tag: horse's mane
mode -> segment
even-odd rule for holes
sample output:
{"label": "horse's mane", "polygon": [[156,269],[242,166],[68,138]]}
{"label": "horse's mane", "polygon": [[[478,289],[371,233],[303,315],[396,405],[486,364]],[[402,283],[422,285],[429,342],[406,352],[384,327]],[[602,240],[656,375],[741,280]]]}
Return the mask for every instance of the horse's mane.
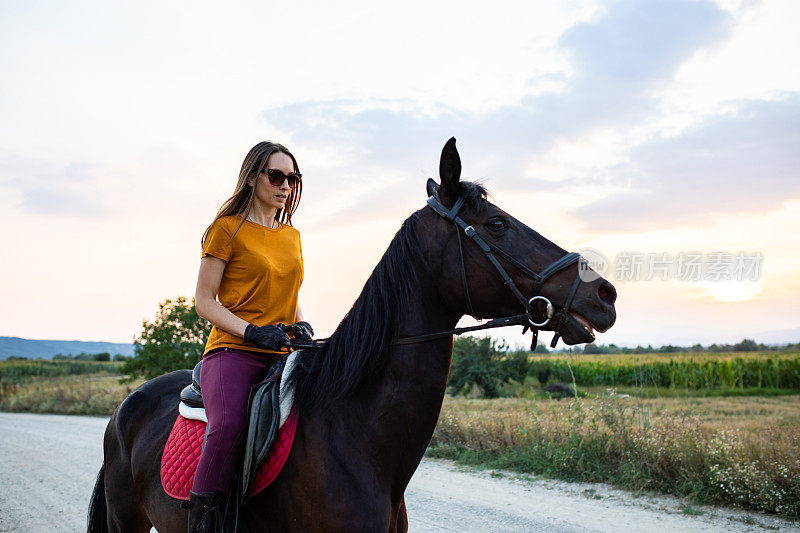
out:
{"label": "horse's mane", "polygon": [[[305,412],[336,399],[344,398],[355,392],[367,378],[376,374],[384,365],[391,344],[397,337],[397,328],[401,312],[407,309],[412,289],[417,285],[419,272],[416,266],[423,262],[417,228],[420,214],[418,210],[404,221],[370,276],[356,301],[323,347],[317,350],[304,350],[300,352],[297,362],[289,378],[289,383],[295,385],[295,400]],[[461,182],[461,192],[467,205],[481,211],[486,205],[487,192],[483,186],[469,182]]]}

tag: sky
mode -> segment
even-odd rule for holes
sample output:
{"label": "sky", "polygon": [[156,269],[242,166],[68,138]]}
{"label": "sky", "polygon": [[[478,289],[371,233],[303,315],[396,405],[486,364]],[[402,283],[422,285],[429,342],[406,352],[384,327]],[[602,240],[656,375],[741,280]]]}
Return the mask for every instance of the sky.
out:
{"label": "sky", "polygon": [[[608,260],[606,277],[618,288],[617,325],[596,340],[624,345],[733,342],[745,337],[800,342],[800,36],[796,29],[800,5],[793,1],[689,1],[463,2],[230,2],[48,2],[5,0],[0,6],[0,223],[4,227],[0,268],[0,335],[33,338],[130,342],[164,299],[193,295],[200,258],[199,239],[223,201],[232,193],[244,155],[259,140],[277,140],[293,150],[304,176],[304,193],[293,223],[301,231],[306,273],[299,301],[319,336],[328,336],[351,305],[403,219],[425,204],[425,179],[436,176],[440,150],[449,136],[457,137],[465,179],[480,180],[491,192],[495,203],[563,248],[597,253]],[[720,275],[713,265],[746,265],[746,275]],[[517,331],[496,332],[513,345],[525,342]],[[685,268],[691,258],[701,266],[700,279]]]}

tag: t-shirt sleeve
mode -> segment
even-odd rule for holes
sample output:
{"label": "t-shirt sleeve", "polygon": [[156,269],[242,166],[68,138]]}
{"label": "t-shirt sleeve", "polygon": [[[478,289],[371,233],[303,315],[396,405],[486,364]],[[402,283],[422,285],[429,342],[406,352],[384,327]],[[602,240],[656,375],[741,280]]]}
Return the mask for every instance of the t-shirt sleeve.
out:
{"label": "t-shirt sleeve", "polygon": [[202,257],[213,256],[228,262],[231,256],[232,248],[232,242],[228,225],[218,219],[212,226],[202,246]]}

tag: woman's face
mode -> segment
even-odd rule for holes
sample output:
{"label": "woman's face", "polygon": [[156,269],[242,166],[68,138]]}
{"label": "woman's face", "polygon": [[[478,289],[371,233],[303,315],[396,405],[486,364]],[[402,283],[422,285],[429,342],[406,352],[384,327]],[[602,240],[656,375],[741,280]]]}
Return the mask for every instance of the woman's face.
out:
{"label": "woman's face", "polygon": [[[272,185],[269,180],[267,174],[267,169],[277,169],[283,171],[287,175],[295,171],[292,159],[287,155],[281,152],[275,152],[270,155],[264,170],[258,177],[258,183],[256,187],[256,200],[264,206],[268,208],[283,209],[285,205],[291,190],[287,180],[284,180],[282,184],[278,186]],[[255,182],[255,178],[251,177],[249,183],[252,187]]]}

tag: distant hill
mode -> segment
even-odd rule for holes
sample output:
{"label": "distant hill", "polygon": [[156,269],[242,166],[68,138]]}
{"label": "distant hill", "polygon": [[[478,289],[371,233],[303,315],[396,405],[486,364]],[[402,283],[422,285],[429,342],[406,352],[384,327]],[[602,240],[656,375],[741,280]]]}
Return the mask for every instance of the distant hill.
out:
{"label": "distant hill", "polygon": [[85,341],[43,340],[26,339],[17,337],[0,337],[0,360],[6,359],[11,356],[15,356],[31,358],[51,358],[58,353],[76,355],[82,353],[93,354],[106,352],[112,355],[117,354],[132,356],[134,352],[132,343],[120,343]]}
{"label": "distant hill", "polygon": [[794,329],[775,330],[753,334],[753,339],[760,343],[778,345],[787,344],[792,344],[800,342],[800,328],[792,328]]}

